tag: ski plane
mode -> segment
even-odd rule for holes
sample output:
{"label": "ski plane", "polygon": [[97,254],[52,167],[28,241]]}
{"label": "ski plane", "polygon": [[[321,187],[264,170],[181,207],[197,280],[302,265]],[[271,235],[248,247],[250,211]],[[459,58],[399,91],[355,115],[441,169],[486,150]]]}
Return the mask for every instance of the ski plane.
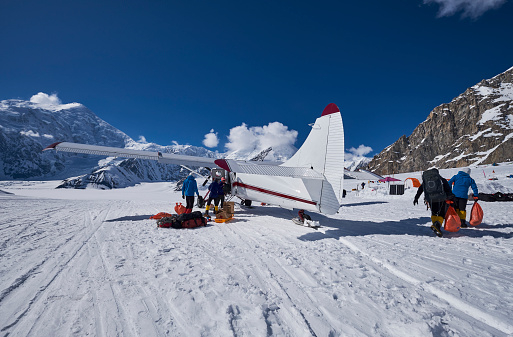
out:
{"label": "ski plane", "polygon": [[221,159],[182,155],[91,145],[65,142],[53,143],[43,150],[53,150],[67,152],[91,154],[127,158],[133,158],[155,160],[161,163],[199,167],[221,168],[229,172],[228,182],[231,186],[231,194],[245,201],[255,201],[279,206],[289,209],[299,209],[328,214],[333,214],[339,211],[343,194],[344,166],[344,136],[342,119],[340,110],[333,102],[326,106],[319,118],[311,125],[312,129],[304,143],[290,159],[277,165],[262,162]]}

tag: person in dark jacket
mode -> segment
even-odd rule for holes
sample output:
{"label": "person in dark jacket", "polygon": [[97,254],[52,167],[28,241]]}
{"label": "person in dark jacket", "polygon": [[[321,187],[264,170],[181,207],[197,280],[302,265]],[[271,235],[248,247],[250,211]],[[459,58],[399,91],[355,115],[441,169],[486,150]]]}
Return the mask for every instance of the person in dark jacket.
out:
{"label": "person in dark jacket", "polygon": [[206,210],[205,215],[208,216],[208,215],[212,200],[214,201],[214,209],[216,214],[218,211],[218,206],[221,199],[221,194],[222,196],[223,192],[222,184],[216,179],[209,185],[208,189],[209,191],[209,195],[206,206]]}
{"label": "person in dark jacket", "polygon": [[194,197],[195,193],[199,198],[199,193],[196,180],[192,174],[190,174],[184,182],[182,188],[182,198],[186,200],[186,209],[185,213],[191,213],[194,203]]}
{"label": "person in dark jacket", "polygon": [[454,207],[461,221],[461,227],[464,228],[468,227],[466,220],[466,206],[468,198],[468,191],[470,187],[472,188],[474,201],[479,198],[477,185],[474,180],[470,176],[471,168],[464,168],[461,170],[449,180],[449,185],[452,186],[452,192],[455,196],[454,201]]}
{"label": "person in dark jacket", "polygon": [[222,209],[224,205],[225,195],[232,193],[231,192],[231,188],[230,184],[227,183],[225,177],[221,178],[221,187],[223,192],[220,197],[220,206]]}
{"label": "person in dark jacket", "polygon": [[431,216],[432,224],[431,228],[437,236],[442,237],[443,235],[441,230],[441,226],[443,223],[447,209],[446,200],[452,200],[454,196],[451,190],[451,188],[446,179],[442,178],[436,168],[434,168],[425,172],[425,173],[430,171],[437,174],[437,183],[441,184],[445,193],[445,199],[439,200],[434,200],[429,194],[424,191],[424,186],[426,182],[424,180],[424,173],[423,176],[423,181],[418,190],[415,196],[413,203],[414,205],[418,204],[418,200],[421,194],[424,192],[425,199],[428,204],[431,211]]}

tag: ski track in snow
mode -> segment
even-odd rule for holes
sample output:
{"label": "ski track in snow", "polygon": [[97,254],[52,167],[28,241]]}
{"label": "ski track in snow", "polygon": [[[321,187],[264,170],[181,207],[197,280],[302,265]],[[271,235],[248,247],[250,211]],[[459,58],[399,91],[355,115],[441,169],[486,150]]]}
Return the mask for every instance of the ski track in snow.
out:
{"label": "ski track in snow", "polygon": [[511,267],[513,230],[511,202],[482,203],[486,220],[478,227],[445,234],[444,238],[434,237],[429,227],[429,213],[421,206],[411,206],[412,195],[383,199],[365,199],[349,193],[339,214],[333,216],[311,215],[323,225],[318,231],[291,223],[293,212],[271,206],[236,209],[236,220],[223,224],[211,223],[205,228],[179,230],[158,228],[148,217],[161,211],[170,211],[175,202],[182,202],[180,195],[163,183],[147,184],[117,191],[82,191],[52,190],[44,184],[6,184],[0,188],[16,194],[0,196],[0,336],[391,336],[513,336],[513,271]]}

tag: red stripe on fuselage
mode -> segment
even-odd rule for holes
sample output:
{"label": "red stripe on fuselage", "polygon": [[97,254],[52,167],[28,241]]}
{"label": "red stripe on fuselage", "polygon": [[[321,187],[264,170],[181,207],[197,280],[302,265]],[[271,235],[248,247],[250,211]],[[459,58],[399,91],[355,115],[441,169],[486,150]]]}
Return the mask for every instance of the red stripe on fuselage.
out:
{"label": "red stripe on fuselage", "polygon": [[295,197],[272,191],[258,187],[249,185],[239,182],[234,182],[233,185],[235,186],[239,186],[244,188],[249,189],[268,194],[288,199],[306,203],[309,204],[316,205],[317,203],[313,201],[303,199]]}

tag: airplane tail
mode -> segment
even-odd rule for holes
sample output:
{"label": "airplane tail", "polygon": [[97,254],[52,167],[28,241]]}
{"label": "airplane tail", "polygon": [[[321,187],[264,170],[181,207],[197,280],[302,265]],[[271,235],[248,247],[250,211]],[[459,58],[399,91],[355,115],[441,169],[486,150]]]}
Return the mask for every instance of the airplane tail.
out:
{"label": "airplane tail", "polygon": [[298,167],[302,167],[311,169],[323,175],[326,180],[317,180],[305,181],[305,184],[308,188],[312,196],[317,196],[319,201],[318,206],[320,211],[327,214],[332,214],[337,212],[340,207],[343,193],[344,165],[344,135],[342,119],[340,111],[336,104],[330,103],[326,107],[321,115],[312,126],[312,130],[303,144],[295,154],[287,161],[279,166]]}

